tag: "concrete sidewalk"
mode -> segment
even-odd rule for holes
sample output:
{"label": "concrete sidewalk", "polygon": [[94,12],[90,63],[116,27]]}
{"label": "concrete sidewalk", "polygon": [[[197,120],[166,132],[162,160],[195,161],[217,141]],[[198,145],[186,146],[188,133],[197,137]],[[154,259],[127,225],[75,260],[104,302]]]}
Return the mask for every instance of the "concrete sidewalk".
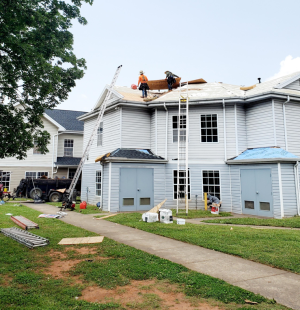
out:
{"label": "concrete sidewalk", "polygon": [[[300,309],[300,275],[274,268],[265,265],[240,258],[171,239],[128,227],[103,220],[95,220],[92,215],[85,215],[74,212],[68,212],[67,216],[61,220],[65,222],[105,236],[114,240],[182,265],[192,270],[218,278],[222,279],[227,282],[271,299],[275,299],[279,303],[294,309]],[[56,213],[59,209],[50,205],[42,204],[24,203],[22,204],[44,213]]]}

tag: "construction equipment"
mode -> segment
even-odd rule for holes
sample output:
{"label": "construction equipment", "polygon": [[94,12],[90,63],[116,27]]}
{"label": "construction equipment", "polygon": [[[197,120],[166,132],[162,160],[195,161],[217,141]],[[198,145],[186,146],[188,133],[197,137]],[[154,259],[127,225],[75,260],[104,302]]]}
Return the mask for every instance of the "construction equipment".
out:
{"label": "construction equipment", "polygon": [[8,237],[9,237],[26,246],[31,249],[41,246],[45,246],[49,244],[49,240],[31,233],[15,227],[10,227],[12,228],[5,228],[1,229],[1,232]]}
{"label": "construction equipment", "polygon": [[26,218],[22,216],[11,216],[11,220],[21,227],[22,228],[26,230],[33,228],[38,229],[39,229],[39,225]]}
{"label": "construction equipment", "polygon": [[80,162],[75,173],[71,184],[69,188],[64,194],[62,201],[62,208],[67,209],[65,208],[70,208],[71,210],[75,208],[75,204],[72,201],[72,195],[77,182],[81,173],[84,164],[89,154],[93,142],[96,135],[101,122],[102,122],[103,117],[106,107],[107,103],[111,97],[113,88],[120,73],[122,66],[121,64],[117,69],[111,83],[109,87],[105,98],[99,110],[99,114],[87,145]]}
{"label": "construction equipment", "polygon": [[189,120],[189,107],[188,88],[188,84],[186,84],[186,91],[185,95],[182,94],[181,89],[181,84],[180,82],[179,95],[179,103],[178,118],[177,122],[178,136],[178,151],[177,176],[177,210],[176,215],[178,215],[178,210],[185,208],[187,216],[188,212],[188,196],[190,191],[189,188],[190,184],[189,183],[188,156]]}

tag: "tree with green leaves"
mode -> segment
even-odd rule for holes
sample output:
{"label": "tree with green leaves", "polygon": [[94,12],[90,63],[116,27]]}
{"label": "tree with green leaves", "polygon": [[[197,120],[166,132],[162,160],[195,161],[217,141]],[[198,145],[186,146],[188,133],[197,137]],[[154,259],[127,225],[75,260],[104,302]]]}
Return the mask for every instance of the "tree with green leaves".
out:
{"label": "tree with green leaves", "polygon": [[28,150],[34,146],[34,141],[43,154],[48,152],[47,145],[50,140],[50,134],[44,130],[41,118],[45,109],[52,109],[67,98],[71,90],[76,84],[76,80],[83,77],[87,62],[82,58],[78,59],[73,52],[73,35],[69,30],[75,18],[82,25],[88,24],[86,20],[80,13],[80,8],[84,2],[92,5],[93,0],[72,0],[68,1],[58,0],[0,0],[0,158],[13,156],[19,159],[24,159]]}

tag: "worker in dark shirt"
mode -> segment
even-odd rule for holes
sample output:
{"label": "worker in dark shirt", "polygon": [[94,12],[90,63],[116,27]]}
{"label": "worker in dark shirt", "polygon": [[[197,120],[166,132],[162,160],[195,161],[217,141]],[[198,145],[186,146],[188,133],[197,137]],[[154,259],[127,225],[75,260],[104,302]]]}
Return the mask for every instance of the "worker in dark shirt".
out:
{"label": "worker in dark shirt", "polygon": [[168,84],[168,88],[170,92],[172,89],[172,85],[176,82],[175,77],[179,78],[178,77],[178,76],[169,71],[165,71],[164,73],[166,74],[166,79]]}

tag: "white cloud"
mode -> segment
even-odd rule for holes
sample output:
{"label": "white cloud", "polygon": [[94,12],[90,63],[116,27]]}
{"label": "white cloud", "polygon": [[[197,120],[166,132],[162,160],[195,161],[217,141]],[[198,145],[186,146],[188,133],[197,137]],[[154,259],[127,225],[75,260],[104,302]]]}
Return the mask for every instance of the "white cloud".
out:
{"label": "white cloud", "polygon": [[83,99],[87,99],[89,97],[87,95],[83,94],[82,94],[79,96]]}
{"label": "white cloud", "polygon": [[300,71],[300,57],[293,58],[291,55],[288,55],[284,60],[280,62],[280,69],[278,73],[267,79],[268,80],[272,80],[278,78],[282,76],[288,75],[294,72]]}

